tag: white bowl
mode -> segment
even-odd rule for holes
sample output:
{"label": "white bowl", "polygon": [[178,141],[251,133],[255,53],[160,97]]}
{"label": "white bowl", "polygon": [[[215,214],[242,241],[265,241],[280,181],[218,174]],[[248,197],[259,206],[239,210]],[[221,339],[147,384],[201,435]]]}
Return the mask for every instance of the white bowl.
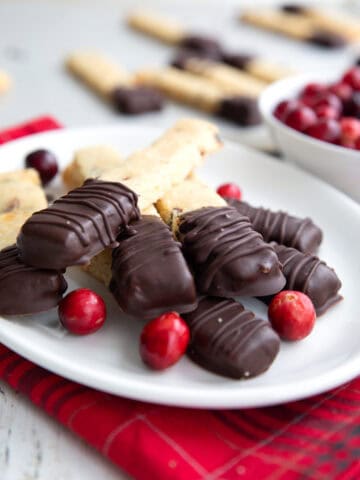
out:
{"label": "white bowl", "polygon": [[318,140],[303,134],[281,123],[273,114],[276,105],[283,100],[296,98],[298,94],[305,85],[311,82],[319,82],[328,83],[338,80],[327,75],[302,75],[289,77],[279,81],[266,88],[260,98],[259,105],[264,120],[269,127],[275,142],[285,158],[317,176],[341,190],[356,200],[360,203],[360,152],[342,147]]}

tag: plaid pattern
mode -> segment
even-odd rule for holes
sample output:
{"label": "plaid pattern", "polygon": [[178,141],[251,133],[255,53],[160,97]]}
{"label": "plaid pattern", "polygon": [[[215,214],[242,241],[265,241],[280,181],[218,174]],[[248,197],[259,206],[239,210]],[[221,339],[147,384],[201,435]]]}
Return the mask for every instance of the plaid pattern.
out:
{"label": "plaid pattern", "polygon": [[[88,388],[55,375],[39,367],[0,345],[0,378],[16,390],[20,392],[135,478],[141,480],[262,480],[328,479],[351,480],[360,479],[360,378],[345,385],[329,392],[304,400],[273,407],[235,411],[194,410],[153,405],[117,397]],[[20,130],[11,129],[15,138],[35,131],[31,123],[20,126]],[[36,125],[42,124],[45,129],[59,128],[59,124],[50,118],[36,120]]]}

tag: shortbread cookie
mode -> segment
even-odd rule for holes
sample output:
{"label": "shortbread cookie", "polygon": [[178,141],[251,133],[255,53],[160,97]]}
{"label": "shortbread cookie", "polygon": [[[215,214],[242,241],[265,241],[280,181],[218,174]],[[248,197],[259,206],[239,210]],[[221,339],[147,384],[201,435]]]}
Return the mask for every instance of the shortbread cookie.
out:
{"label": "shortbread cookie", "polygon": [[184,63],[185,70],[210,80],[220,88],[224,96],[234,96],[236,95],[254,97],[258,97],[266,87],[266,83],[259,80],[233,67],[219,63],[203,59],[196,58],[192,58]]}
{"label": "shortbread cookie", "polygon": [[133,80],[132,75],[101,53],[96,51],[80,51],[71,54],[66,61],[66,65],[70,72],[90,87],[93,91],[102,96],[108,98],[116,87],[120,86],[125,87],[129,87],[133,85]]}
{"label": "shortbread cookie", "polygon": [[24,210],[32,212],[44,208],[47,204],[46,196],[40,185],[41,184],[39,175],[34,169],[25,169],[10,172],[0,173],[0,213],[6,213],[17,210]]}
{"label": "shortbread cookie", "polygon": [[222,48],[220,44],[215,38],[205,35],[188,32],[176,21],[168,17],[154,13],[154,12],[139,11],[132,14],[128,17],[128,23],[131,27],[167,44],[181,46],[185,48],[195,50],[214,60],[218,60],[221,58]]}
{"label": "shortbread cookie", "polygon": [[58,199],[49,207],[34,214],[24,223],[17,240],[21,260],[30,266],[47,269],[62,270],[69,266],[85,264],[95,255],[108,246],[114,247],[118,245],[116,238],[122,229],[126,229],[131,221],[137,220],[140,214],[137,205],[137,195],[123,184],[89,179],[81,186]]}
{"label": "shortbread cookie", "polygon": [[0,173],[0,183],[1,185],[6,182],[25,182],[40,186],[41,182],[40,176],[36,170],[31,168],[26,169],[18,170],[7,172]]}
{"label": "shortbread cookie", "polygon": [[275,252],[272,247],[265,243],[261,235],[254,231],[248,218],[240,214],[233,208],[224,206],[224,200],[214,191],[209,187],[196,179],[189,179],[168,192],[157,204],[158,211],[164,220],[171,224],[173,230],[183,245],[184,253],[194,270],[198,291],[203,294],[227,297],[242,295],[256,295],[260,291],[271,291],[276,294],[285,284],[285,279],[281,272],[281,267]]}
{"label": "shortbread cookie", "polygon": [[257,318],[254,313],[245,309],[243,305],[232,299],[223,299],[212,297],[206,297],[201,299],[196,311],[183,315],[190,329],[191,339],[188,350],[189,357],[196,363],[206,369],[224,376],[239,379],[244,379],[254,377],[262,373],[268,369],[275,359],[280,347],[280,339],[267,321]]}
{"label": "shortbread cookie", "polygon": [[245,10],[241,16],[241,20],[252,25],[291,37],[298,40],[310,42],[322,46],[332,48],[342,46],[346,43],[345,35],[337,35],[329,31],[320,29],[316,25],[312,19],[303,15],[294,15],[285,11],[266,9],[256,10]]}
{"label": "shortbread cookie", "polygon": [[75,152],[73,161],[71,162],[63,172],[62,176],[64,182],[69,189],[77,188],[83,184],[86,179],[91,178],[96,178],[105,171],[120,166],[124,159],[117,150],[109,146],[102,145],[81,148]]}
{"label": "shortbread cookie", "polygon": [[299,16],[304,16],[311,19],[313,22],[319,29],[328,31],[345,38],[350,42],[358,42],[360,39],[360,27],[359,20],[339,12],[331,12],[328,10],[306,6],[288,4],[282,7],[283,11]]}
{"label": "shortbread cookie", "polygon": [[174,238],[168,227],[162,220],[155,216],[146,215],[132,224],[132,232],[124,232],[118,237],[119,245],[112,252],[112,277],[109,288],[124,313],[143,319],[150,319],[169,311],[174,311],[181,313],[193,311],[197,304],[197,295],[194,281],[186,262],[182,254],[180,245]]}
{"label": "shortbread cookie", "polygon": [[9,75],[5,72],[0,70],[0,94],[6,93],[9,90],[11,86],[11,79]]}
{"label": "shortbread cookie", "polygon": [[15,243],[18,234],[21,227],[34,211],[41,210],[47,206],[47,202],[45,194],[40,185],[41,183],[38,173],[32,169],[27,169],[10,172],[0,173],[0,250]]}
{"label": "shortbread cookie", "polygon": [[67,288],[67,284],[61,272],[53,270],[39,270],[24,264],[19,259],[17,246],[13,245],[0,251],[0,315],[27,315],[46,311],[57,306]]}
{"label": "shortbread cookie", "polygon": [[182,182],[196,167],[202,165],[207,155],[217,151],[223,145],[218,135],[218,127],[208,122],[197,119],[183,119],[178,121],[157,140],[151,145],[130,155],[120,167],[105,172],[99,177],[105,180],[122,182],[138,194],[139,198],[139,207],[141,211],[153,204],[175,185]]}
{"label": "shortbread cookie", "polygon": [[[108,287],[110,283],[112,274],[111,270],[112,258],[112,248],[107,248],[95,256],[91,260],[89,264],[83,266],[82,268],[91,275],[106,286]],[[159,216],[154,206],[152,206],[142,211],[142,215],[146,215]]]}
{"label": "shortbread cookie", "polygon": [[145,11],[137,11],[128,16],[128,23],[132,28],[168,44],[179,44],[185,36],[185,32],[179,23],[170,18],[149,12]]}
{"label": "shortbread cookie", "polygon": [[21,228],[27,219],[33,214],[34,210],[21,210],[17,209],[7,213],[0,213],[0,250],[12,245],[16,243],[16,239],[18,235]]}
{"label": "shortbread cookie", "polygon": [[209,79],[171,67],[156,69],[148,69],[138,72],[137,77],[137,81],[141,84],[152,86],[159,89],[166,95],[178,102],[183,103],[210,113],[214,113],[243,126],[254,125],[260,123],[261,119],[256,99],[248,96],[228,95],[220,85]]}
{"label": "shortbread cookie", "polygon": [[251,76],[255,77],[266,83],[272,83],[295,73],[295,70],[289,68],[252,55],[241,53],[224,53],[222,58],[223,62],[237,69],[243,70]]}
{"label": "shortbread cookie", "polygon": [[226,201],[213,189],[194,175],[170,190],[156,203],[156,208],[163,219],[166,223],[172,226],[176,226],[176,220],[181,214],[189,211],[198,209],[205,206],[220,207],[227,205]]}
{"label": "shortbread cookie", "polygon": [[122,113],[135,114],[162,109],[163,104],[163,99],[159,92],[146,88],[139,88],[134,85],[133,76],[113,61],[99,52],[77,52],[70,55],[66,61],[67,69],[90,88],[94,92],[113,104]]}
{"label": "shortbread cookie", "polygon": [[[116,168],[110,169],[105,169],[101,172],[102,167],[100,163],[94,162],[97,173],[105,180],[122,182],[137,193],[139,197],[139,206],[142,212],[153,204],[175,185],[182,182],[193,170],[204,162],[205,156],[218,150],[222,145],[218,133],[217,127],[206,121],[195,119],[183,119],[178,122],[151,145],[132,154]],[[79,187],[85,179],[92,178],[94,165],[91,161],[87,162],[87,150],[84,149],[79,162],[79,154],[67,168],[64,179],[68,187]],[[103,152],[106,159],[108,152]],[[110,153],[109,158],[114,158]]]}
{"label": "shortbread cookie", "polygon": [[221,89],[213,82],[202,78],[190,73],[183,72],[171,67],[166,67],[162,68],[148,68],[137,72],[136,79],[139,84],[150,86],[157,88],[172,99],[178,102],[183,103],[210,113],[213,113],[217,111],[224,95]]}
{"label": "shortbread cookie", "polygon": [[14,181],[2,182],[0,181],[0,213],[5,213],[17,210],[35,211],[46,207],[47,203],[46,197],[44,191],[38,186],[31,183],[20,181]]}

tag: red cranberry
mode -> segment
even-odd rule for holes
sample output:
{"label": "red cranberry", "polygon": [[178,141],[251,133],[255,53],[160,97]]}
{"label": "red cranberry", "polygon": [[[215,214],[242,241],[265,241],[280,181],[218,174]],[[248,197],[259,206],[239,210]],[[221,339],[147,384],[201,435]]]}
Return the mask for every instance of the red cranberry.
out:
{"label": "red cranberry", "polygon": [[332,106],[321,105],[319,106],[314,108],[314,110],[318,118],[325,119],[338,119],[340,115],[340,112],[332,107]]}
{"label": "red cranberry", "polygon": [[285,124],[294,129],[301,132],[305,130],[310,126],[315,123],[316,123],[317,119],[316,115],[314,111],[308,107],[303,106],[289,112],[285,119]]}
{"label": "red cranberry", "polygon": [[154,369],[161,370],[166,368],[176,363],[186,351],[190,338],[190,332],[188,327],[184,320],[175,312],[168,312],[147,323],[141,334],[140,343],[140,355],[145,364]]}
{"label": "red cranberry", "polygon": [[355,142],[354,146],[356,150],[360,150],[360,136]]}
{"label": "red cranberry", "polygon": [[310,334],[314,326],[316,318],[316,313],[312,302],[309,297],[301,292],[295,291],[282,291],[275,296],[270,303],[268,313],[270,321],[275,331],[285,340],[294,341],[303,339]]}
{"label": "red cranberry", "polygon": [[43,185],[45,185],[51,181],[56,175],[58,171],[58,167],[57,160],[55,156],[51,151],[43,150],[37,150],[27,155],[25,159],[25,164],[27,168],[33,168],[37,170],[40,176]]}
{"label": "red cranberry", "polygon": [[343,82],[349,85],[355,90],[360,90],[360,67],[357,66],[350,69],[346,72],[345,73],[343,77]]}
{"label": "red cranberry", "polygon": [[106,317],[106,307],[102,298],[97,294],[91,290],[85,288],[81,288],[70,293],[60,302],[58,310],[60,321],[65,328],[72,333],[80,335],[90,334],[101,328],[105,321]]}
{"label": "red cranberry", "polygon": [[329,87],[329,91],[338,97],[342,102],[346,102],[349,101],[352,96],[353,92],[353,90],[349,84],[343,82],[339,82],[335,84],[334,84]]}
{"label": "red cranberry", "polygon": [[335,120],[331,119],[321,119],[316,123],[308,128],[305,132],[308,135],[312,137],[326,142],[335,143],[339,140],[340,135],[341,131],[339,123]]}
{"label": "red cranberry", "polygon": [[281,121],[283,121],[285,117],[290,111],[295,109],[297,108],[302,104],[297,100],[284,100],[278,104],[274,111],[274,116],[280,120]]}
{"label": "red cranberry", "polygon": [[318,83],[311,83],[307,85],[306,85],[302,91],[300,95],[300,99],[302,97],[312,97],[316,96],[320,93],[324,92],[328,89],[325,85]]}
{"label": "red cranberry", "polygon": [[341,136],[341,144],[345,146],[349,146],[357,140],[360,136],[360,120],[350,117],[344,117],[340,120]]}
{"label": "red cranberry", "polygon": [[339,116],[341,114],[342,110],[342,103],[338,97],[332,93],[328,92],[324,92],[326,93],[319,94],[317,98],[314,101],[312,108],[314,108],[315,112],[316,112],[318,108],[325,107],[331,107],[338,112]]}
{"label": "red cranberry", "polygon": [[354,92],[352,96],[348,101],[344,103],[344,115],[348,116],[352,116],[358,118],[360,118],[360,92]]}
{"label": "red cranberry", "polygon": [[226,198],[233,198],[239,200],[241,199],[242,195],[241,191],[237,185],[233,183],[225,183],[227,184],[220,185],[217,190],[217,192],[221,197]]}

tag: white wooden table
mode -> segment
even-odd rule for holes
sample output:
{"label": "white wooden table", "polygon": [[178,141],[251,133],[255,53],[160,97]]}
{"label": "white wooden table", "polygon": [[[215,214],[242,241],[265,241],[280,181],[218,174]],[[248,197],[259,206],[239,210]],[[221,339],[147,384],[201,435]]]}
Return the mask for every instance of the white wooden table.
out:
{"label": "white wooden table", "polygon": [[[96,47],[119,57],[128,68],[135,68],[146,63],[147,58],[156,58],[158,65],[169,60],[170,50],[153,42],[146,42],[138,35],[127,31],[121,26],[120,15],[135,5],[132,0],[69,0],[65,1],[27,0],[0,0],[0,66],[10,72],[15,80],[15,89],[0,102],[0,128],[45,113],[53,114],[67,126],[137,121],[118,116],[76,83],[63,71],[62,62],[65,54],[75,48]],[[0,480],[7,480],[103,480],[124,479],[128,478],[96,452],[75,437],[24,398],[17,394],[0,382]],[[194,14],[194,8],[204,12],[202,5],[206,4],[206,9],[217,8],[216,20],[210,29],[213,33],[223,34],[223,25],[226,20],[226,42],[235,49],[239,42],[239,31],[233,19],[238,4],[237,0],[222,0],[220,9],[217,0],[177,0],[170,3],[172,8],[181,13],[189,22],[209,30],[207,15]],[[300,49],[297,56],[293,55],[293,46],[283,42],[271,49],[273,57],[292,62],[295,56],[297,64],[293,67],[314,68],[319,67],[316,56],[312,57]],[[169,106],[163,114],[147,116],[145,120],[153,124],[168,125],[181,114],[190,114],[185,108]],[[257,33],[250,33],[241,43],[244,48],[248,47],[251,51],[266,50],[267,46],[259,43]],[[351,56],[328,54],[326,65],[329,69],[345,67]],[[169,2],[165,0],[150,0],[137,3],[157,6],[158,10],[169,9]]]}

